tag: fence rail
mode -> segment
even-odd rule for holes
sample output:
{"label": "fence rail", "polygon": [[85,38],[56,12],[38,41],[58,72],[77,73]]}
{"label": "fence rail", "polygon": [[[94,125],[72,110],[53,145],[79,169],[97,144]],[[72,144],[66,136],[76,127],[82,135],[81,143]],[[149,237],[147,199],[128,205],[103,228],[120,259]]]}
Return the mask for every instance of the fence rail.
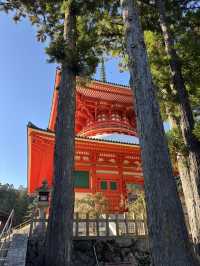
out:
{"label": "fence rail", "polygon": [[6,260],[6,256],[8,248],[9,243],[11,239],[12,235],[13,218],[14,216],[14,209],[13,209],[10,214],[2,231],[0,234],[0,266],[3,265]]}
{"label": "fence rail", "polygon": [[[88,213],[84,216],[77,213],[74,215],[73,228],[73,233],[74,237],[121,237],[125,236],[136,237],[144,237],[148,234],[146,222],[144,219],[132,219],[126,215],[120,215],[116,214],[112,215],[108,215],[108,214],[90,217]],[[33,218],[30,227],[30,236],[36,230],[45,230],[49,219],[37,219]]]}

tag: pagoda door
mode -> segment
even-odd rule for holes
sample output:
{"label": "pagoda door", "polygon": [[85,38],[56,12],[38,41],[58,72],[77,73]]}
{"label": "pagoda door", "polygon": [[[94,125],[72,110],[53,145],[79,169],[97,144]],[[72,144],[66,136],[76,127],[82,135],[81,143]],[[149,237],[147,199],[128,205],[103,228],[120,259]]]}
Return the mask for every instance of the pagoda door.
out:
{"label": "pagoda door", "polygon": [[109,211],[112,213],[113,212],[118,212],[120,208],[121,198],[121,187],[119,178],[115,177],[116,178],[103,176],[105,177],[101,177],[97,178],[97,192],[99,192],[103,194],[108,200],[109,207]]}

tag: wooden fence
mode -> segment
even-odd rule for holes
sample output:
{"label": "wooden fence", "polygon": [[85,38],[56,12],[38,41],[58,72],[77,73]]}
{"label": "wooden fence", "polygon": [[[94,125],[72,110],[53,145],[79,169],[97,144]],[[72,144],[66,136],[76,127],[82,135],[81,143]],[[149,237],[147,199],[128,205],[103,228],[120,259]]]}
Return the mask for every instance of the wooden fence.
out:
{"label": "wooden fence", "polygon": [[[76,213],[74,215],[73,230],[73,234],[75,238],[83,238],[87,237],[91,238],[104,237],[128,237],[126,236],[133,237],[145,237],[148,233],[146,223],[143,219],[136,219],[128,217],[128,215],[115,214],[109,215],[108,214],[97,216],[90,216],[89,214],[83,215]],[[32,219],[30,227],[30,236],[34,232],[40,230],[40,231],[45,230],[48,220],[46,219]]]}

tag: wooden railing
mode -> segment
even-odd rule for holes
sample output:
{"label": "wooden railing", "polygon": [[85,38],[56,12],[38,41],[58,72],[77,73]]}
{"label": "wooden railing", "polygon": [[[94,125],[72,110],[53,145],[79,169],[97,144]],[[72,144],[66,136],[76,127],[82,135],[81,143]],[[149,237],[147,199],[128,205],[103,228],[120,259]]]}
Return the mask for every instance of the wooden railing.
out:
{"label": "wooden railing", "polygon": [[[82,238],[87,237],[93,238],[100,237],[123,237],[127,236],[132,237],[144,237],[148,234],[146,222],[142,219],[136,219],[128,217],[128,215],[116,215],[118,214],[108,215],[108,214],[96,216],[90,216],[89,214],[83,215],[76,213],[74,214],[73,233],[74,237]],[[38,230],[40,231],[45,229],[47,225],[48,219],[36,219],[34,218],[31,223],[30,230],[30,235]]]}

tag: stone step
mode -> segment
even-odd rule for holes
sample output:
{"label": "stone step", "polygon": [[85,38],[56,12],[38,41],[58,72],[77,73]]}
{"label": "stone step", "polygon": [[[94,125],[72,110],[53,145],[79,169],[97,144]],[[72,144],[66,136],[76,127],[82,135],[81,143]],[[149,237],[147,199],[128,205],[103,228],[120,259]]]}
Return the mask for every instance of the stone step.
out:
{"label": "stone step", "polygon": [[9,266],[14,266],[25,265],[26,256],[26,252],[28,240],[28,236],[25,234],[14,234],[11,242],[10,247],[7,254],[8,262]]}
{"label": "stone step", "polygon": [[4,241],[4,245],[0,252],[0,266],[6,266],[7,258],[7,254],[9,249],[10,243],[10,242],[5,243]]}

